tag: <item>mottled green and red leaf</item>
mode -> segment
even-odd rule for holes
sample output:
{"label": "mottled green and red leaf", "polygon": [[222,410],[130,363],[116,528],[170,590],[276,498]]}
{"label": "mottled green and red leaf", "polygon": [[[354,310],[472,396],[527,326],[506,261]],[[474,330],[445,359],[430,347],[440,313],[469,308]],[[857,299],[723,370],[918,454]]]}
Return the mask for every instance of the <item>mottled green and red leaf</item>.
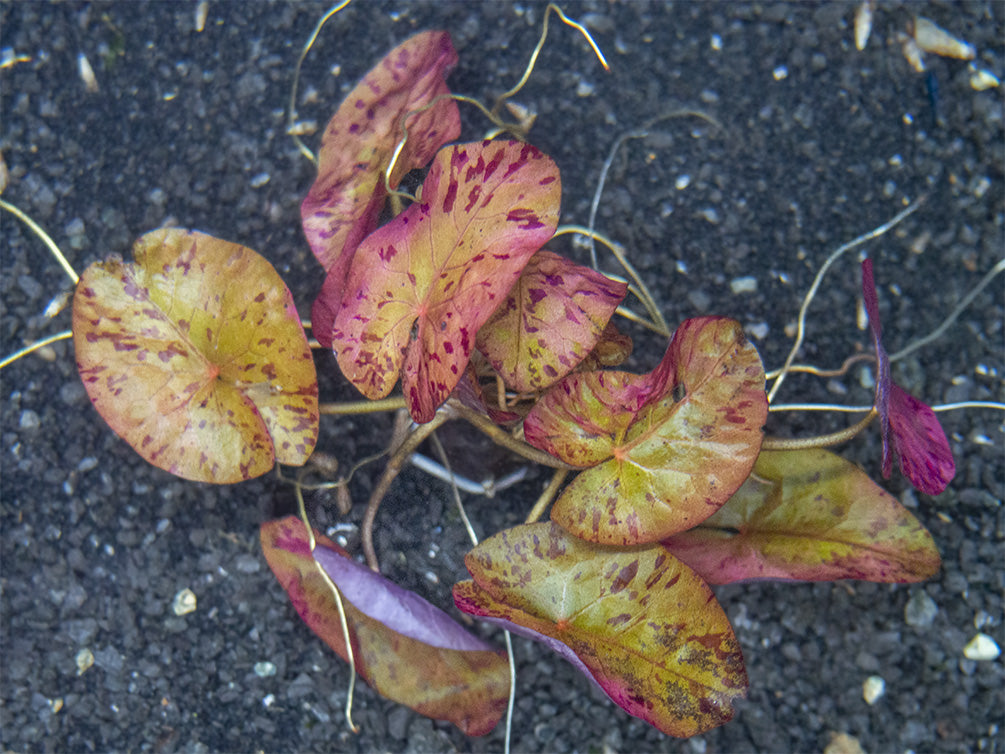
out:
{"label": "mottled green and red leaf", "polygon": [[474,580],[454,585],[454,599],[460,610],[500,622],[504,627],[543,641],[586,673],[622,708],[668,734],[681,737],[694,736],[731,720],[734,701],[746,694],[747,680],[740,648],[724,612],[702,579],[658,544],[644,547],[614,548],[591,544],[572,536],[553,523],[537,523],[506,530],[479,544],[464,560]]}
{"label": "mottled green and red leaf", "polygon": [[577,536],[597,543],[626,545],[654,542],[698,524],[722,505],[747,477],[759,452],[767,410],[763,367],[755,349],[746,339],[738,322],[724,318],[709,317],[687,320],[678,328],[661,363],[649,374],[640,376],[616,371],[573,374],[556,384],[537,404],[524,421],[526,441],[572,465],[586,468],[566,488],[552,508],[551,518]]}
{"label": "mottled green and red leaf", "polygon": [[112,429],[152,464],[187,479],[228,484],[261,475],[278,462],[295,466],[305,463],[316,443],[319,419],[316,375],[312,355],[290,292],[271,264],[251,249],[192,231],[165,229],[145,234],[134,246],[135,263],[127,263],[116,257],[91,265],[80,278],[73,302],[73,333],[78,369],[91,401]]}
{"label": "mottled green and red leaf", "polygon": [[[395,189],[408,171],[426,166],[442,145],[460,136],[460,119],[456,102],[446,96],[450,92],[444,80],[458,60],[447,31],[429,31],[413,36],[391,51],[348,95],[326,127],[318,155],[318,175],[301,206],[302,224],[309,244],[326,271],[325,294],[317,299],[311,313],[314,336],[326,347],[330,346],[330,332],[351,260],[360,241],[375,229],[387,196],[383,177],[404,134],[402,126],[408,126],[407,140],[396,159],[388,183]],[[428,106],[427,110],[412,115],[403,121],[405,115]]]}
{"label": "mottled green and red leaf", "polygon": [[317,567],[319,563],[341,593],[357,672],[375,691],[428,717],[451,721],[468,735],[485,735],[496,725],[504,710],[508,696],[509,672],[505,656],[462,628],[442,610],[357,563],[325,537],[315,534],[317,547],[312,555],[305,527],[298,517],[293,516],[261,524],[261,541],[267,561],[303,621],[341,657],[347,659],[345,639],[334,595]]}
{"label": "mottled green and red leaf", "polygon": [[581,266],[547,250],[540,250],[532,257],[505,301],[478,332],[477,346],[512,389],[522,392],[532,392],[545,389],[569,373],[584,360],[600,339],[611,317],[627,292],[627,284],[615,281],[590,268]]}
{"label": "mottled green and red leaf", "polygon": [[474,348],[476,333],[504,299],[530,257],[553,235],[558,220],[561,191],[558,169],[552,160],[530,145],[512,141],[489,141],[445,147],[437,156],[422,187],[422,199],[362,241],[350,267],[345,292],[332,329],[332,346],[344,375],[372,400],[388,395],[402,372],[405,397],[414,420],[428,422],[457,384]]}
{"label": "mottled green and red leaf", "polygon": [[913,515],[855,465],[823,449],[761,452],[752,475],[727,503],[697,527],[667,539],[663,545],[714,584],[757,579],[776,579],[810,581],[846,579],[901,583],[922,581],[937,573],[941,560],[930,534]]}

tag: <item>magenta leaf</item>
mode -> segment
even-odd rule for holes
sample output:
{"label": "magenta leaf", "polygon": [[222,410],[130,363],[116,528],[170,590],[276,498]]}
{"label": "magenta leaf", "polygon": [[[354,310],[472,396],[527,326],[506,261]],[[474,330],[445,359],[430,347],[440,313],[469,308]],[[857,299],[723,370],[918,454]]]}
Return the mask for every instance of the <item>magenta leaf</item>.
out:
{"label": "magenta leaf", "polygon": [[867,311],[876,353],[877,367],[875,402],[881,425],[883,444],[882,470],[884,478],[889,478],[892,467],[892,457],[895,452],[899,457],[901,471],[917,490],[935,496],[943,491],[955,475],[955,464],[945,433],[931,408],[902,389],[892,381],[888,355],[881,341],[882,331],[871,259],[865,259],[862,263],[863,298]]}

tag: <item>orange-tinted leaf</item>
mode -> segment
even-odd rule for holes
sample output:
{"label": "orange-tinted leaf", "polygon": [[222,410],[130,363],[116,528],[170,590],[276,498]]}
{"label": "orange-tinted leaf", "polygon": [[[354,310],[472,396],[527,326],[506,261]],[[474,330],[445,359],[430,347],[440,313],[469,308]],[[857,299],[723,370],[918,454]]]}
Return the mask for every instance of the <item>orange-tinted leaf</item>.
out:
{"label": "orange-tinted leaf", "polygon": [[145,234],[134,246],[135,263],[126,263],[116,257],[91,265],[82,275],[73,300],[73,332],[78,369],[92,402],[111,428],[153,465],[185,478],[199,481],[230,483],[261,475],[278,463],[302,466],[315,446],[318,430],[317,382],[313,359],[290,292],[272,266],[254,250],[193,231],[165,229]]}
{"label": "orange-tinted leaf", "polygon": [[752,475],[724,506],[697,528],[673,536],[663,544],[714,584],[764,578],[811,581],[853,579],[881,582],[917,582],[933,576],[940,567],[940,557],[930,534],[911,513],[855,465],[823,449],[761,452]]}
{"label": "orange-tinted leaf", "polygon": [[345,660],[347,656],[344,637],[334,596],[315,566],[315,557],[342,594],[357,673],[379,693],[426,716],[451,721],[468,735],[484,735],[494,727],[504,711],[509,691],[508,664],[503,654],[468,632],[438,608],[352,560],[328,539],[316,534],[317,546],[312,557],[305,527],[296,516],[262,524],[261,541],[267,561],[304,622]]}
{"label": "orange-tinted leaf", "polygon": [[624,545],[654,542],[698,524],[720,507],[748,476],[760,447],[767,410],[763,368],[756,350],[745,338],[739,323],[725,318],[709,317],[687,320],[678,328],[660,365],[648,375],[638,376],[623,372],[574,373],[553,387],[528,415],[524,425],[526,441],[575,466],[586,467],[563,492],[552,508],[551,518],[577,536],[598,543]]}
{"label": "orange-tinted leaf", "polygon": [[478,332],[477,345],[510,387],[523,393],[545,389],[574,369],[598,342],[609,320],[627,292],[627,284],[614,281],[593,269],[581,266],[547,250],[540,250],[531,258],[506,300]]}
{"label": "orange-tinted leaf", "polygon": [[[403,134],[401,119],[407,113],[427,106],[438,96],[450,93],[444,80],[458,60],[447,31],[429,31],[413,36],[391,51],[348,95],[326,127],[318,157],[318,176],[301,207],[304,232],[313,251],[326,270],[337,268],[343,281],[352,253],[361,240],[374,229],[385,200],[384,173]],[[407,118],[408,137],[389,179],[393,189],[408,171],[428,164],[439,147],[460,135],[460,122],[457,104],[447,97],[423,112]]]}
{"label": "orange-tinted leaf", "polygon": [[478,545],[464,560],[474,579],[454,585],[455,603],[465,612],[501,621],[507,628],[543,641],[592,678],[619,706],[671,736],[690,737],[727,722],[733,716],[732,702],[746,694],[747,682],[741,651],[725,614],[702,579],[659,545],[628,548],[611,548],[583,542],[551,523],[536,523],[503,531]]}
{"label": "orange-tinted leaf", "polygon": [[445,147],[436,157],[422,188],[422,200],[367,237],[357,249],[332,333],[332,345],[343,373],[370,399],[388,396],[403,366],[403,390],[414,420],[427,423],[456,385],[470,357],[476,333],[508,293],[530,256],[553,235],[558,219],[561,190],[558,169],[552,160],[530,145],[512,141],[489,141]]}

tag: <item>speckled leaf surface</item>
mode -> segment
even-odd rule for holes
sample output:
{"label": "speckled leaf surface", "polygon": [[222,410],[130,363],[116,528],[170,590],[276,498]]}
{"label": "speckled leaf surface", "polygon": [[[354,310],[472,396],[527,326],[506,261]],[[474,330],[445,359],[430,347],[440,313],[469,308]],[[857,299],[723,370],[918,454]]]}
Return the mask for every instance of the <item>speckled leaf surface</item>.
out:
{"label": "speckled leaf surface", "polygon": [[465,612],[505,622],[506,627],[541,639],[584,671],[622,708],[671,736],[693,736],[730,720],[734,701],[746,694],[747,682],[741,651],[725,614],[703,579],[659,545],[617,549],[590,544],[572,536],[553,523],[537,523],[506,530],[481,543],[464,558],[473,580],[454,585],[455,603]]}
{"label": "speckled leaf surface", "polygon": [[579,265],[547,250],[540,250],[531,258],[506,300],[478,332],[477,345],[510,388],[523,392],[533,392],[547,388],[579,365],[600,339],[609,320],[627,292],[627,284],[615,281],[590,268]]}
{"label": "speckled leaf surface", "polygon": [[639,376],[617,371],[573,374],[556,384],[527,416],[524,426],[526,441],[575,466],[586,467],[563,492],[552,508],[551,518],[580,538],[605,544],[626,545],[653,542],[692,527],[712,514],[746,479],[759,451],[767,410],[763,367],[755,349],[746,339],[738,322],[724,318],[704,317],[685,321],[677,330],[661,363],[650,374]]}
{"label": "speckled leaf surface", "polygon": [[332,333],[332,345],[343,373],[370,399],[388,395],[402,372],[405,398],[415,421],[428,422],[456,385],[470,357],[477,331],[506,297],[530,257],[553,235],[558,220],[561,189],[556,163],[530,145],[512,141],[488,141],[451,146],[439,152],[422,187],[422,199],[365,239],[356,251]]}
{"label": "speckled leaf surface", "polygon": [[933,576],[940,568],[940,558],[929,531],[898,501],[874,483],[861,469],[840,457],[823,449],[761,452],[753,475],[722,508],[696,528],[665,540],[666,547],[715,585],[753,579],[820,580],[855,579],[879,582],[917,582]]}
{"label": "speckled leaf surface", "polygon": [[111,428],[152,464],[187,479],[229,484],[261,475],[278,463],[302,466],[313,450],[318,434],[318,395],[314,362],[290,292],[272,266],[263,257],[248,248],[193,231],[166,229],[147,233],[135,243],[133,264],[114,258],[91,265],[80,278],[73,302],[74,343],[79,372],[92,403]]}
{"label": "speckled leaf surface", "polygon": [[342,594],[357,672],[369,685],[384,696],[429,717],[451,721],[468,735],[485,735],[496,725],[504,710],[508,696],[509,670],[504,655],[461,627],[443,611],[356,562],[326,538],[316,534],[317,546],[312,559],[306,530],[299,518],[293,516],[262,524],[260,533],[265,558],[304,622],[342,658],[348,657],[335,598],[314,564],[317,560]]}
{"label": "speckled leaf surface", "polygon": [[[431,31],[417,34],[393,49],[348,95],[326,127],[318,155],[318,175],[301,207],[304,231],[312,250],[330,275],[333,268],[338,279],[343,281],[352,253],[361,240],[375,228],[386,197],[384,173],[402,136],[401,120],[407,113],[428,106],[436,97],[450,93],[444,80],[458,60],[447,31]],[[461,128],[457,104],[447,97],[425,111],[407,118],[408,138],[389,179],[393,189],[409,170],[427,165],[442,145],[458,137]]]}

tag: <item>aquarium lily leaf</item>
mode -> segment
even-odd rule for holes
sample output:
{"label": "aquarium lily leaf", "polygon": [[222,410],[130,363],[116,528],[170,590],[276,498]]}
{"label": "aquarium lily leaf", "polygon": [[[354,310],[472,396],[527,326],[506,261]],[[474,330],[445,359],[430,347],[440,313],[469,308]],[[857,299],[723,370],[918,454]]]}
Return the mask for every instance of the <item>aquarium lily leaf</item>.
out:
{"label": "aquarium lily leaf", "polygon": [[760,448],[767,409],[763,367],[755,349],[746,339],[738,322],[724,318],[704,317],[685,321],[674,334],[663,360],[652,373],[640,376],[616,371],[573,374],[556,384],[531,411],[523,424],[527,442],[572,465],[585,468],[562,493],[552,508],[551,519],[583,539],[604,544],[627,545],[654,542],[699,524],[728,499],[748,475]]}
{"label": "aquarium lily leaf", "polygon": [[315,565],[315,559],[341,593],[357,672],[375,691],[428,717],[450,721],[469,735],[484,735],[494,727],[504,711],[509,691],[509,671],[505,655],[470,633],[440,609],[351,559],[347,554],[324,537],[316,534],[317,545],[312,557],[306,530],[299,518],[292,516],[262,524],[260,533],[263,550],[272,571],[286,591],[302,620],[344,660],[347,656],[344,635],[334,595]]}
{"label": "aquarium lily leaf", "polygon": [[135,243],[133,264],[114,257],[91,265],[80,278],[73,302],[73,335],[78,369],[92,403],[111,428],[152,464],[186,479],[229,484],[261,475],[278,463],[302,466],[314,448],[318,432],[318,395],[314,361],[290,292],[269,262],[251,249],[191,230],[163,229],[146,234]]}
{"label": "aquarium lily leaf", "polygon": [[741,651],[727,618],[704,580],[659,545],[628,548],[603,547],[575,538],[553,523],[544,522],[514,527],[485,540],[467,555],[464,561],[474,580],[454,585],[455,604],[465,612],[493,620],[508,629],[543,641],[595,681],[616,704],[667,734],[682,737],[694,736],[726,722],[733,716],[733,702],[746,694],[747,682]]}
{"label": "aquarium lily leaf", "polygon": [[447,147],[439,152],[422,187],[422,199],[366,238],[356,250],[332,332],[332,346],[344,375],[371,400],[388,395],[402,372],[404,393],[411,415],[418,422],[427,422],[456,386],[474,348],[476,333],[504,299],[530,257],[553,235],[558,220],[561,190],[556,163],[532,146],[516,141],[487,141]]}
{"label": "aquarium lily leaf", "polygon": [[859,467],[823,449],[761,452],[752,475],[729,501],[699,526],[665,540],[664,546],[713,584],[756,579],[778,579],[808,581],[855,579],[879,582],[918,582],[933,576],[940,568],[940,557],[930,534],[906,508],[878,486]]}
{"label": "aquarium lily leaf", "polygon": [[574,369],[599,341],[609,320],[627,292],[627,284],[615,281],[590,268],[581,266],[547,250],[540,250],[531,258],[506,300],[478,332],[477,345],[509,387],[520,392],[533,392],[545,389]]}
{"label": "aquarium lily leaf", "polygon": [[[413,36],[391,51],[348,95],[326,127],[318,157],[318,175],[301,207],[304,231],[313,252],[330,275],[334,268],[337,278],[343,281],[354,249],[375,227],[386,197],[384,174],[403,135],[402,117],[431,104],[438,96],[450,94],[445,79],[458,60],[447,31],[429,31]],[[426,165],[442,145],[459,137],[460,121],[456,102],[446,96],[424,111],[407,118],[408,139],[397,158],[389,182],[395,189],[406,172]]]}
{"label": "aquarium lily leaf", "polygon": [[862,262],[863,299],[867,310],[877,358],[877,371],[875,404],[880,419],[883,442],[883,477],[889,478],[892,468],[892,457],[895,453],[899,457],[901,471],[915,488],[927,494],[936,495],[943,491],[955,475],[955,463],[945,433],[931,408],[902,389],[891,380],[889,357],[881,342],[882,330],[871,258]]}

